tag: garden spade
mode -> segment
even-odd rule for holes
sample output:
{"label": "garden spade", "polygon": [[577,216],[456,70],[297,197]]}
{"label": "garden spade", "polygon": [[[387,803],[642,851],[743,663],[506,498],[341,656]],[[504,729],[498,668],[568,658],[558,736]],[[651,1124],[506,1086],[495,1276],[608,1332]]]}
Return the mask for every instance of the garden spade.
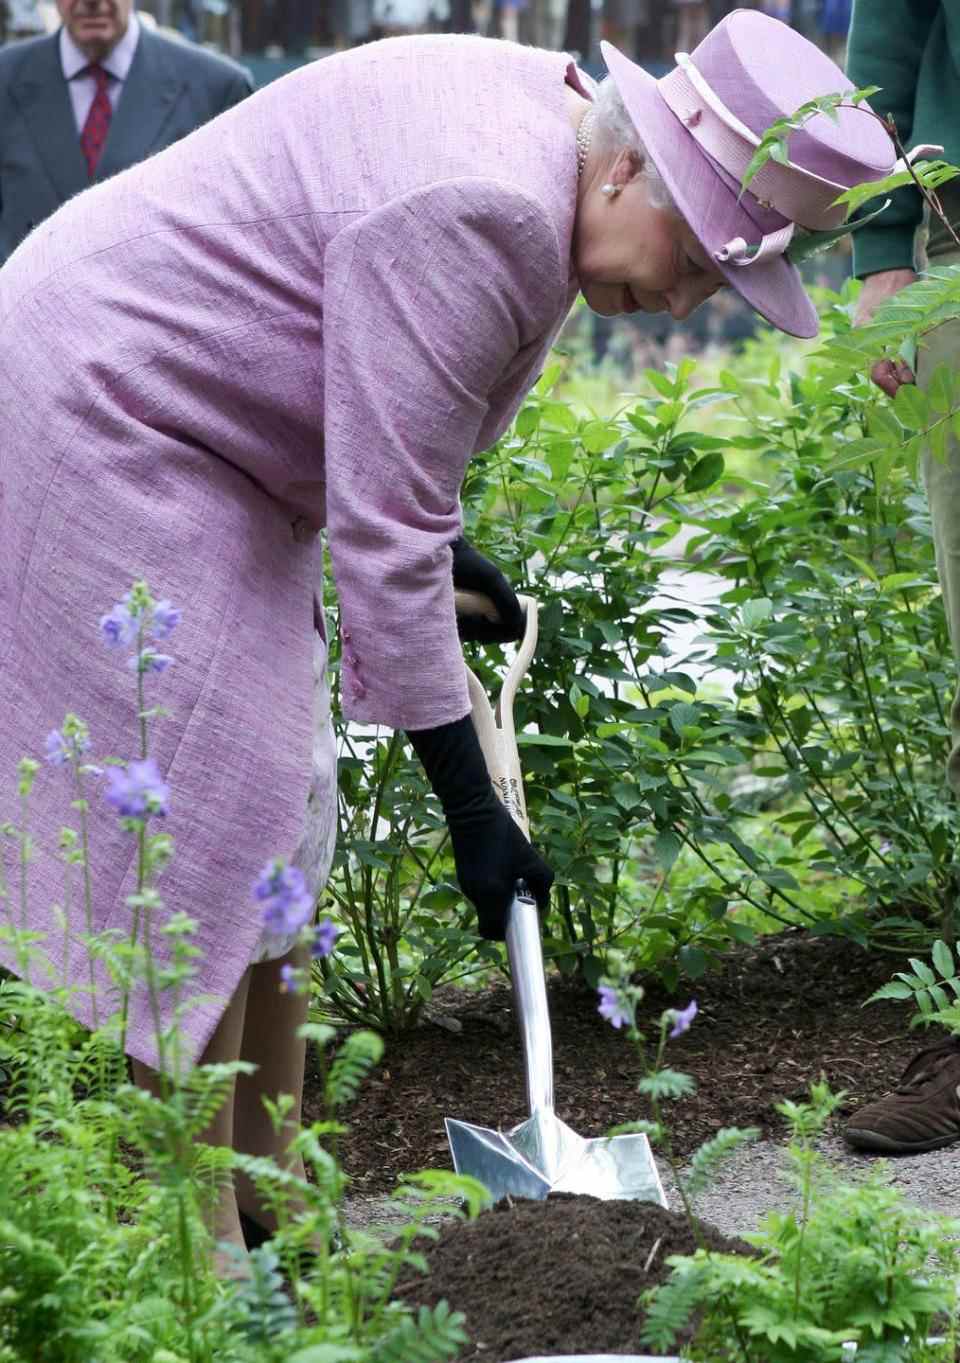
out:
{"label": "garden spade", "polygon": [[[554,1111],[552,1041],[537,906],[521,881],[508,914],[506,945],[524,1057],[529,1118],[509,1130],[492,1129],[448,1118],[445,1123],[455,1170],[480,1180],[496,1200],[508,1195],[539,1200],[556,1191],[589,1195],[603,1199],[633,1199],[668,1205],[647,1138],[643,1133],[585,1140],[557,1117]],[[520,597],[526,620],[525,633],[493,709],[476,675],[466,668],[472,717],[496,792],[526,836],[529,832],[513,718],[513,703],[517,688],[533,657],[537,636],[537,604],[532,598]],[[457,609],[490,615],[491,607],[485,598],[457,592]]]}

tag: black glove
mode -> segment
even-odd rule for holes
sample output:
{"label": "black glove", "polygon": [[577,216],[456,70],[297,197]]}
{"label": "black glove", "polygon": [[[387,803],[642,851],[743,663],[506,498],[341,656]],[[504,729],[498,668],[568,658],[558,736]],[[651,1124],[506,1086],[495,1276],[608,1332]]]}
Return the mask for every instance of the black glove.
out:
{"label": "black glove", "polygon": [[462,536],[451,544],[453,559],[452,575],[455,589],[472,591],[484,594],[495,606],[498,618],[496,622],[476,614],[457,615],[458,634],[462,640],[482,642],[517,642],[523,637],[525,626],[523,611],[517,597],[503,573],[489,560],[482,555]]}
{"label": "black glove", "polygon": [[450,833],[460,888],[476,907],[480,934],[491,941],[505,939],[507,914],[519,880],[524,880],[542,912],[546,910],[554,874],[525,837],[495,794],[472,720],[468,717],[429,730],[407,731],[411,742],[442,805]]}

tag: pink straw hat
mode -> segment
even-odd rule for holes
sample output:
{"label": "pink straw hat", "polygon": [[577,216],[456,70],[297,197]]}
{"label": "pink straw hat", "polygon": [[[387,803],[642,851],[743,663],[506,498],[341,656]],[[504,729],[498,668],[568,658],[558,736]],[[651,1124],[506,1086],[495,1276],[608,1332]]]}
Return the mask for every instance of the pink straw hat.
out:
{"label": "pink straw hat", "polygon": [[757,312],[779,329],[802,338],[816,336],[819,322],[796,267],[786,254],[797,227],[817,232],[842,226],[846,209],[832,206],[838,194],[861,182],[884,178],[894,170],[896,155],[890,135],[865,106],[838,108],[836,121],[819,112],[788,138],[788,165],[769,159],[744,192],[740,181],[766,128],[815,98],[851,90],[850,81],[825,54],[785,24],[757,11],[737,10],[725,17],[690,54],[677,54],[677,68],[658,81],[607,42],[600,44],[609,72],[648,152],[686,222],[727,279]]}

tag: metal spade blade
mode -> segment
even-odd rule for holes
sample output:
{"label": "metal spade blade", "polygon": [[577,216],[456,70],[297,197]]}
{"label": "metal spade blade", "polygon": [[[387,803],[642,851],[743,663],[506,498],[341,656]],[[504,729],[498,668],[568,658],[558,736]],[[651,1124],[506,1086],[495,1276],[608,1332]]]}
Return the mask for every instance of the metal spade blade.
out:
{"label": "metal spade blade", "polygon": [[639,1134],[583,1139],[554,1114],[552,1043],[536,903],[519,892],[510,909],[507,932],[507,949],[522,1040],[530,1118],[505,1132],[447,1118],[445,1123],[455,1170],[480,1180],[496,1200],[508,1195],[539,1200],[554,1192],[584,1194],[603,1199],[644,1200],[668,1205],[646,1135]]}

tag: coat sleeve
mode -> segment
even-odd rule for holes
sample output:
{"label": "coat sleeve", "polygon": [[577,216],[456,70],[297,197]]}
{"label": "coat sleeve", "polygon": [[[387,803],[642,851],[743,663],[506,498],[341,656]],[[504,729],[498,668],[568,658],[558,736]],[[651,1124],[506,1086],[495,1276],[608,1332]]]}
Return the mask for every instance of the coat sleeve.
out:
{"label": "coat sleeve", "polygon": [[[855,0],[847,49],[847,74],[859,89],[873,84],[881,88],[869,103],[880,116],[893,115],[901,142],[909,149],[913,126],[918,77],[940,1],[934,0]],[[891,204],[878,220],[853,234],[854,273],[860,277],[880,271],[913,266],[913,237],[922,215],[922,200],[916,188],[907,185],[891,195]]]}
{"label": "coat sleeve", "polygon": [[568,270],[553,223],[536,200],[509,185],[479,178],[450,180],[411,192],[339,230],[324,256],[325,450],[328,543],[341,607],[343,709],[347,718],[399,728],[428,728],[462,718],[470,709],[455,622],[449,543],[460,533],[459,487],[487,414],[489,396],[519,350],[550,331],[565,304]]}

